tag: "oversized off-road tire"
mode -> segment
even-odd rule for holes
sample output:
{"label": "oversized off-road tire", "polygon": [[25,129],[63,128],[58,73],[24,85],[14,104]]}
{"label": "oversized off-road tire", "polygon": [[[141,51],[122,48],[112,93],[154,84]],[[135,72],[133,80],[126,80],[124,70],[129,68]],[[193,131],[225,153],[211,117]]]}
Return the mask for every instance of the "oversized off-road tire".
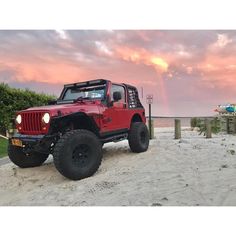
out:
{"label": "oversized off-road tire", "polygon": [[95,134],[87,130],[79,129],[81,130],[74,130],[69,132],[65,134],[60,138],[55,146],[53,156],[56,169],[64,176],[70,179],[75,180],[79,180],[91,176],[96,172],[99,167],[101,163],[102,157],[102,146],[100,141]]}
{"label": "oversized off-road tire", "polygon": [[9,143],[8,150],[8,155],[10,160],[16,165],[22,168],[36,167],[41,165],[45,162],[48,157],[48,156],[49,155],[36,152],[32,152],[31,154],[26,155],[21,147],[17,147],[10,144]]}
{"label": "oversized off-road tire", "polygon": [[148,149],[149,143],[149,133],[146,125],[142,122],[134,122],[136,123],[132,123],[129,133],[128,138],[128,140],[131,151],[137,153],[144,152]]}

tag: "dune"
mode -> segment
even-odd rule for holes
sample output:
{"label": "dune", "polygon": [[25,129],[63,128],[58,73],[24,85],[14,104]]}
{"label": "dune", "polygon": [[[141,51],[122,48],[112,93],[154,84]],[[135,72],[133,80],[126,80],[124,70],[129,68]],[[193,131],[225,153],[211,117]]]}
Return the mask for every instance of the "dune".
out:
{"label": "dune", "polygon": [[50,157],[46,163],[40,167],[25,169],[20,169],[11,163],[0,166],[0,205],[5,206],[79,206],[223,206],[236,206],[236,136],[221,134],[213,135],[213,139],[206,139],[195,131],[191,131],[183,128],[181,140],[174,140],[174,130],[171,128],[155,128],[155,139],[150,141],[150,146],[148,152],[137,154],[130,152],[127,141],[123,141],[118,143],[112,143],[104,145],[104,157],[101,166],[95,175],[89,178],[78,181],[72,181],[65,178],[57,172]]}

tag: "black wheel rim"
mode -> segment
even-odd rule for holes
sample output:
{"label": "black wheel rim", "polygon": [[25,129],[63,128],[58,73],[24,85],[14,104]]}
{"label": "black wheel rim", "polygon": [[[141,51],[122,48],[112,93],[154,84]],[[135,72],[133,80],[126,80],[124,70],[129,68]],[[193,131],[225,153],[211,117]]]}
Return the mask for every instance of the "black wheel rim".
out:
{"label": "black wheel rim", "polygon": [[90,149],[89,145],[85,144],[81,144],[77,146],[74,150],[72,154],[72,159],[74,164],[79,167],[84,167],[89,163],[90,159],[89,156],[90,158],[91,147]]}

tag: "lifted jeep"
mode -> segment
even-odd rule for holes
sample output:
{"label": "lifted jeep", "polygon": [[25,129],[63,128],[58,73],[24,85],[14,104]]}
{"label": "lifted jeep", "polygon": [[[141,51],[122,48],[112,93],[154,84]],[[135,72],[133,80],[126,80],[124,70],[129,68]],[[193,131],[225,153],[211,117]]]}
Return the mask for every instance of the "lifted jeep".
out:
{"label": "lifted jeep", "polygon": [[55,166],[62,175],[73,180],[77,180],[88,177],[94,174],[100,166],[102,158],[102,147],[104,143],[111,142],[116,142],[127,138],[132,151],[137,153],[147,151],[149,144],[149,133],[146,124],[145,111],[139,99],[137,88],[126,84],[117,84],[107,80],[94,80],[90,81],[65,85],[63,90],[58,100],[50,102],[48,106],[30,108],[16,113],[16,127],[18,131],[9,141],[8,154],[11,161],[18,166],[22,168],[40,166],[47,158],[52,153]]}

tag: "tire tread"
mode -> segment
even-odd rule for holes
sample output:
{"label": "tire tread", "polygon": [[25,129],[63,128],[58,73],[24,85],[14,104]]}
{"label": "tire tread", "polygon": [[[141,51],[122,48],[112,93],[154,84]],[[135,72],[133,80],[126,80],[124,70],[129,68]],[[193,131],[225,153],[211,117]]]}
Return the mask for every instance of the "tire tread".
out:
{"label": "tire tread", "polygon": [[[149,136],[148,131],[146,125],[142,122],[134,122],[136,123],[132,123],[131,128],[129,132],[128,140],[131,151],[136,153],[145,152],[147,150],[149,143]],[[145,132],[147,132],[148,140],[147,147],[143,148],[140,144],[139,140],[137,136],[139,133],[139,129],[141,129],[141,128],[145,129]]]}
{"label": "tire tread", "polygon": [[[68,175],[63,167],[63,165],[61,161],[61,153],[65,145],[65,143],[70,137],[75,135],[77,134],[81,136],[85,135],[89,135],[92,136],[97,139],[97,136],[93,133],[90,131],[82,129],[77,129],[79,130],[73,130],[66,133],[59,139],[55,146],[53,154],[54,164],[57,170],[64,176],[73,180],[78,180],[86,177],[76,178],[78,177],[72,174],[69,177]],[[92,175],[92,174],[96,172],[100,165],[101,165],[102,157],[97,159],[96,167],[94,164],[93,168],[91,168],[87,177]],[[99,142],[97,143],[100,143],[100,141],[98,140]]]}

